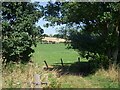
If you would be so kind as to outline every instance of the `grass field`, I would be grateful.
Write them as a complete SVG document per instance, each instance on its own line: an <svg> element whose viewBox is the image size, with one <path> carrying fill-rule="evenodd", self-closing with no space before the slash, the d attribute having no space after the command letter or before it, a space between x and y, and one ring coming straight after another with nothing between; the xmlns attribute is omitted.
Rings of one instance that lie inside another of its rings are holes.
<svg viewBox="0 0 120 90"><path fill-rule="evenodd" d="M34 53L32 58L33 60L34 61L40 64L43 64L43 61L46 60L48 64L51 64L49 65L56 63L60 63L60 59L62 58L65 63L72 63L76 62L79 55L77 52L72 49L66 49L67 45L66 47L65 44L61 43L62 44L42 44L38 43L37 47L33 48L35 49L35 53Z"/></svg>
<svg viewBox="0 0 120 90"><path fill-rule="evenodd" d="M60 58L63 58L64 63L68 63L75 64L74 62L77 62L78 53L72 49L66 49L66 46L63 44L40 44L38 43L37 47L34 47L35 51L32 58L34 62L35 63L29 63L25 65L23 64L9 64L3 71L3 83L2 81L3 88L34 88L34 85L32 84L34 81L34 74L38 74L41 75L41 79L43 82L46 75L48 76L47 82L50 83L46 86L42 85L42 87L49 88L89 88L119 88L118 81L118 66L116 65L111 65L108 70L103 70L105 69L101 68L95 72L91 74L91 73L85 76L85 75L73 73L67 73L61 74L62 69L64 73L65 70L63 69L66 69L64 65L64 67L60 67L59 71L55 68L51 70L47 69L47 70L44 69L42 65L44 65L43 61L46 60L49 66L50 65L55 65L55 63L60 63ZM67 72L73 68L74 68L73 71L79 70L79 66L80 67L82 66L79 64L76 65L80 65L76 67L74 64L71 68L69 67L67 68L69 68ZM86 67L86 66L84 63L89 63L84 59L82 58L80 63L83 63L83 66L84 66L83 71L85 71L85 68L90 69Z"/></svg>
<svg viewBox="0 0 120 90"><path fill-rule="evenodd" d="M108 71L103 71L105 70L101 69L97 71L93 74L88 75L84 77L77 75L78 76L71 74L67 75L63 75L59 78L49 78L51 83L54 85L51 87L58 87L56 86L60 84L60 87L65 88L114 88L118 87L118 81L117 83L118 74L115 68L116 67L112 67L112 68L108 69ZM35 49L35 53L33 55L32 59L37 63L39 63L39 65L44 65L43 61L46 60L49 65L55 65L56 63L60 63L60 59L62 58L64 62L65 63L69 63L73 64L73 63L77 62L77 59L79 56L78 52L72 49L66 49L66 47L68 47L63 44L42 44L38 43L37 47L33 48ZM85 62L88 60L81 58L81 62ZM80 69L75 67L73 70L75 70ZM73 68L72 66L71 70ZM54 72L53 70L52 74Z"/></svg>

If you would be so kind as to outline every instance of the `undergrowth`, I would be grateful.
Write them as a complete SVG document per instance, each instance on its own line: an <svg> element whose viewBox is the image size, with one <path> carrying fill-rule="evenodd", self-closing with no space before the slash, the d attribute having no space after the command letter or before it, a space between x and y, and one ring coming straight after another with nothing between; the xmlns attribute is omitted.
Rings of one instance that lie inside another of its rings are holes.
<svg viewBox="0 0 120 90"><path fill-rule="evenodd" d="M105 69L101 68L93 74L91 74L87 76L75 75L70 74L58 75L57 71L55 70L50 71L48 70L43 69L43 67L37 64L32 63L24 64L15 64L11 63L5 67L3 65L2 78L2 88L35 88L33 83L34 81L34 76L35 74L39 74L42 82L47 82L47 85L44 84L40 86L43 88L118 88L118 80L119 78L118 73L119 69L117 65L111 65L108 70L103 70Z"/></svg>

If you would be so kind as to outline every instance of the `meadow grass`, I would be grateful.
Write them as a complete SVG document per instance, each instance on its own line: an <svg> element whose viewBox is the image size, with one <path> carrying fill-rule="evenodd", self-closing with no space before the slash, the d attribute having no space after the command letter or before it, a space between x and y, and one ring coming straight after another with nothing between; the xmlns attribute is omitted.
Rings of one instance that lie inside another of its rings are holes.
<svg viewBox="0 0 120 90"><path fill-rule="evenodd" d="M55 64L56 63L60 63L60 59L62 58L65 64L66 63L72 63L76 62L78 57L79 57L79 55L75 50L71 49L67 49L67 45L66 47L65 44L61 43L62 44L42 44L38 43L37 46L38 47L34 47L35 51L32 58L33 61L42 65L44 64L43 61L46 60L49 65ZM84 60L85 62L85 59L81 59Z"/></svg>
<svg viewBox="0 0 120 90"><path fill-rule="evenodd" d="M34 80L34 74L38 74L41 75L41 80L43 81L45 80L45 76L48 76L48 85L42 85L42 88L119 88L118 81L119 77L118 73L119 69L117 65L113 64L114 65L109 66L108 70L105 70L101 67L99 70L92 74L90 74L86 76L74 74L68 73L70 74L59 74L57 69L47 70L43 69L43 65L44 65L43 61L46 60L49 65L52 65L56 63L60 63L60 58L63 58L64 63L72 63L77 62L78 53L72 49L66 49L66 46L63 44L42 44L38 43L37 47L34 47L35 51L35 52L33 55L32 59L34 62L35 63L21 64L10 64L5 68L3 68L2 79L3 79L2 86L4 88L34 88L34 85L32 84ZM82 58L81 60L82 62L86 62L86 60ZM77 70L79 68L73 67ZM63 69L61 68L60 68L59 71Z"/></svg>

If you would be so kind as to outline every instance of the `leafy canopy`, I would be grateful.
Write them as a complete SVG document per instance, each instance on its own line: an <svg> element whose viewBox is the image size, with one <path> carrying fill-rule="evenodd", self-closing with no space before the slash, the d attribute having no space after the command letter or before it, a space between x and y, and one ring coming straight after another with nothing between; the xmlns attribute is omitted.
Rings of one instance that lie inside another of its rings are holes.
<svg viewBox="0 0 120 90"><path fill-rule="evenodd" d="M31 52L32 53L35 51L31 48L33 44L34 45L36 46L36 37L37 35L41 35L43 33L43 29L40 27L36 27L35 24L38 20L38 19L42 17L43 15L40 8L39 3L21 2L3 2L2 5L2 38L2 53L4 61L5 62L14 61L18 62L16 61L22 60L24 62L29 60L31 56Z"/></svg>
<svg viewBox="0 0 120 90"><path fill-rule="evenodd" d="M79 2L57 2L53 3L49 2L44 9L45 19L46 20L52 22L48 25L58 25L65 24L70 27L74 27L75 23L81 30L79 31L74 29L69 32L70 35L69 38L71 40L71 44L74 49L78 49L82 55L82 56L86 57L86 53L87 55L87 56L91 57L89 53L94 53L93 56L96 56L96 52L100 57L104 56L110 59L116 60L119 61L120 47L120 34L119 36L120 31L119 26L120 28L120 4L116 2L97 2L99 3L91 2L85 2L87 3Z"/></svg>

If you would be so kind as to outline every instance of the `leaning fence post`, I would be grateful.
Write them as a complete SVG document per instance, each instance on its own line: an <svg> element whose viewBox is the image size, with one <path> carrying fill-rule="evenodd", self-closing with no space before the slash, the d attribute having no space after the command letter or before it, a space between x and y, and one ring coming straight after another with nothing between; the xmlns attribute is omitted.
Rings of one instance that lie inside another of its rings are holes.
<svg viewBox="0 0 120 90"><path fill-rule="evenodd" d="M34 80L33 85L34 83L34 88L41 88L41 82L40 75L39 74L35 74L34 76Z"/></svg>
<svg viewBox="0 0 120 90"><path fill-rule="evenodd" d="M46 61L44 61L45 64L48 70L48 65Z"/></svg>
<svg viewBox="0 0 120 90"><path fill-rule="evenodd" d="M62 57L61 59L61 63L62 67L64 67Z"/></svg>

